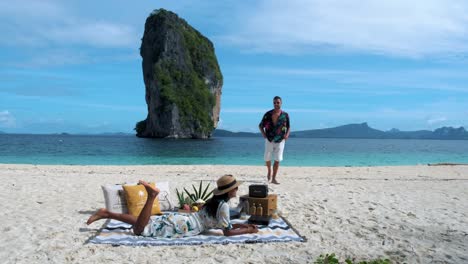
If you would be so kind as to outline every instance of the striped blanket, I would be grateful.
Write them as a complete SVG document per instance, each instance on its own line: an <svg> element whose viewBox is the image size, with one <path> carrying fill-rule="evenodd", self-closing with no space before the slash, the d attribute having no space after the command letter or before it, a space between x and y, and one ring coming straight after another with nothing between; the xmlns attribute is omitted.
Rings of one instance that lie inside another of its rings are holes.
<svg viewBox="0 0 468 264"><path fill-rule="evenodd" d="M200 235L190 237L178 238L156 238L136 236L133 233L130 225L119 221L113 220L108 221L96 236L90 239L89 242L99 244L111 244L115 246L121 245L138 246L142 245L149 246L178 245L190 245L213 244L248 243L288 242L293 241L303 242L307 240L298 234L284 218L271 219L269 226L259 226L259 232L255 234L247 234L227 237L223 235L221 230L210 230ZM245 223L245 220L235 219L231 223Z"/></svg>

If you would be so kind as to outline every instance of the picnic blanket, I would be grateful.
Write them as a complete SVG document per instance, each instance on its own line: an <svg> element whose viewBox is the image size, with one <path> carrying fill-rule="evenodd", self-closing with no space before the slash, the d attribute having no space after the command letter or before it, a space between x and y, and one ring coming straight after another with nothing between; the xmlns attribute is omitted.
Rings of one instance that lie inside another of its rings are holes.
<svg viewBox="0 0 468 264"><path fill-rule="evenodd" d="M292 241L305 242L306 238L300 235L289 223L286 219L280 217L277 219L272 219L268 226L259 225L259 232L255 234L248 234L233 236L224 236L221 230L210 230L202 234L195 236L179 238L156 238L139 236L135 236L132 231L131 225L115 220L108 220L104 226L97 235L89 240L89 242L99 244L110 244L116 246L122 245L135 246L152 246L175 245L190 245L213 244L248 243L290 242ZM231 223L245 223L247 220L233 219Z"/></svg>

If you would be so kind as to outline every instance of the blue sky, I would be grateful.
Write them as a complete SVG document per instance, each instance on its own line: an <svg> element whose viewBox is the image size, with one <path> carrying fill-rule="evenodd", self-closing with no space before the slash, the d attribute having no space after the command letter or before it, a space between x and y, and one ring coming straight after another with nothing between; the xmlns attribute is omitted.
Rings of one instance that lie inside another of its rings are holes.
<svg viewBox="0 0 468 264"><path fill-rule="evenodd" d="M213 42L224 78L219 128L235 131L257 131L257 125L264 112L272 108L272 98L276 95L283 97L283 109L289 113L293 130L324 128L346 124L367 122L372 127L383 130L398 128L402 130L434 129L443 126L468 126L468 1L449 0L377 1L372 0L350 1L322 0L200 1L129 1L47 0L0 1L0 131L15 133L66 133L132 132L136 122L146 118L146 107L139 49L147 16L156 8L165 8L178 14Z"/></svg>

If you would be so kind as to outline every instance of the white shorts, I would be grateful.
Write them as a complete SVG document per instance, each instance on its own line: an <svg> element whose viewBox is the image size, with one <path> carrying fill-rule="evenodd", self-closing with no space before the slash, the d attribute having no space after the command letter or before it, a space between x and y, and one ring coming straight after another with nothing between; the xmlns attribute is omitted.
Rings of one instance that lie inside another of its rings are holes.
<svg viewBox="0 0 468 264"><path fill-rule="evenodd" d="M265 145L264 160L267 161L271 161L271 155L273 155L273 157L274 161L278 161L278 162L283 160L283 152L285 144L285 140L280 141L282 142L277 143L268 141L268 139L265 139Z"/></svg>

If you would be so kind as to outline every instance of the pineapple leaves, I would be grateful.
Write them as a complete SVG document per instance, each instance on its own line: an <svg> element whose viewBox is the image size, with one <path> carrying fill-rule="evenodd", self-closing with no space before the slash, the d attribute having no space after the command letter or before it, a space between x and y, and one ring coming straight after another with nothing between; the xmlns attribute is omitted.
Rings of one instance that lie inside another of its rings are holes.
<svg viewBox="0 0 468 264"><path fill-rule="evenodd" d="M196 202L196 201L201 200L205 201L209 199L213 192L214 191L208 191L210 186L210 182L205 186L203 185L203 181L200 181L200 183L198 187L194 184L192 184L193 193L190 193L184 186L183 191L178 191L180 190L176 189L177 196L179 201L179 205L181 209L185 203L186 205L188 201L190 206L191 205ZM187 196L184 195L186 194Z"/></svg>

